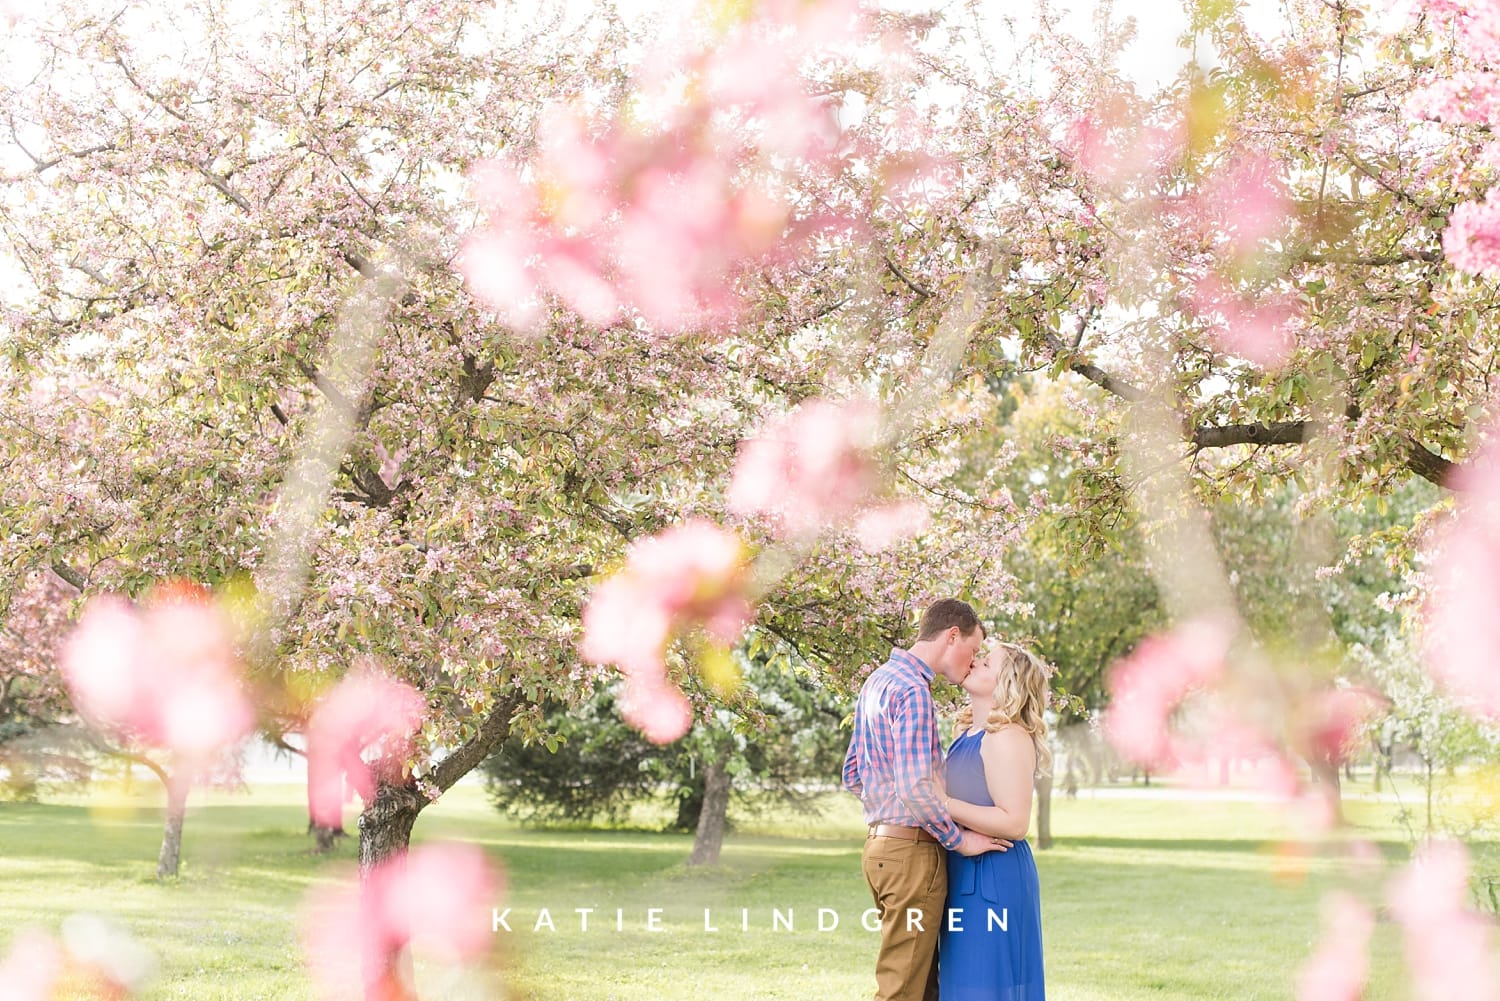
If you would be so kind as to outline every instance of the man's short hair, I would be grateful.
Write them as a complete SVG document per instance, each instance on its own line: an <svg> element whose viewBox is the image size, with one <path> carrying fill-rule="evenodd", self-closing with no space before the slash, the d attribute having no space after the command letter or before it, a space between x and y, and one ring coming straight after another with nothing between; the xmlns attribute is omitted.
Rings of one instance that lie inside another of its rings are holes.
<svg viewBox="0 0 1500 1001"><path fill-rule="evenodd" d="M918 642L935 638L955 626L959 628L961 635L969 636L977 627L986 638L987 634L974 609L967 603L955 598L945 598L937 601L927 608L922 617L919 625Z"/></svg>

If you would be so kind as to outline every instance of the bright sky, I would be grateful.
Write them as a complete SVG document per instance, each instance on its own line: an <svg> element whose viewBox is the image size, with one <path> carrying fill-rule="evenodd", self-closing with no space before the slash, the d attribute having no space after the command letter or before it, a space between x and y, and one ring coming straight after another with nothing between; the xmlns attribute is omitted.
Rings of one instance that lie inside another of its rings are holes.
<svg viewBox="0 0 1500 1001"><path fill-rule="evenodd" d="M1187 24L1181 0L1113 0L1114 21L1134 20L1136 36L1122 55L1120 70L1145 93L1173 80L1189 56L1178 44ZM1097 0L981 0L973 6L979 10L981 37L977 44L1003 65L1013 38L1029 36L1043 8L1052 10L1064 32L1086 40L1097 38L1095 19ZM1292 0L1246 0L1244 7L1253 29L1270 39L1284 33L1284 6ZM889 9L912 11L938 10L961 22L968 19L966 0L871 0ZM681 12L688 0L614 0L615 8L628 18L650 18L663 11ZM0 72L9 76L26 72L27 55L0 46ZM0 170L24 168L27 161L5 143L0 143ZM0 253L0 296L12 292L17 275ZM581 20L596 7L599 0L560 0ZM513 0L501 7L501 17L523 16L532 0ZM1384 5L1396 13L1411 0L1385 0ZM173 4L177 0L151 0L159 4ZM0 0L0 15L4 14L6 0Z"/></svg>

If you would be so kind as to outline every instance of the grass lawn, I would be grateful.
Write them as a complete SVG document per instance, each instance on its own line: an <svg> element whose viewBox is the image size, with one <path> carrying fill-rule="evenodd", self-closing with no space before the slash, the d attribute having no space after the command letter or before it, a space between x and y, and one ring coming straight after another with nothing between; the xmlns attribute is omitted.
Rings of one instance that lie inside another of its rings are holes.
<svg viewBox="0 0 1500 1001"><path fill-rule="evenodd" d="M689 999L861 999L871 995L876 937L859 927L869 897L858 868L863 829L854 800L837 796L820 822L782 816L740 821L716 870L690 873L683 864L691 839L646 831L566 832L523 830L494 814L477 788L459 787L422 816L416 839L455 838L480 843L505 868L511 933L502 932L504 995L538 1001ZM1254 803L1095 795L1054 803L1055 848L1039 853L1049 997L1065 1001L1183 998L1284 999L1292 996L1293 977L1318 935L1318 896L1325 889L1342 885L1377 901L1379 880L1347 874L1327 850L1285 843L1288 831L1270 810ZM332 860L310 856L300 789L266 786L251 795L197 793L186 823L183 878L165 886L152 880L162 812L150 800L103 796L36 805L0 804L0 953L18 927L33 925L55 932L66 915L81 911L110 914L156 951L162 968L147 997L236 1001L310 998L297 945L298 902L311 885L336 878L354 856L354 845L343 843ZM1382 921L1376 933L1370 1001L1407 998L1397 930ZM1358 834L1376 841L1388 859L1404 859L1407 847L1390 804L1350 800L1347 810ZM428 998L500 997L494 982L439 982L443 971L422 969ZM1500 871L1500 852L1486 841L1475 845L1481 871ZM818 931L820 907L837 914L836 930ZM659 908L660 931L648 931L648 908ZM544 907L557 930L535 929ZM584 932L576 908L593 908ZM774 927L778 911L793 927ZM718 932L705 931L704 908Z"/></svg>

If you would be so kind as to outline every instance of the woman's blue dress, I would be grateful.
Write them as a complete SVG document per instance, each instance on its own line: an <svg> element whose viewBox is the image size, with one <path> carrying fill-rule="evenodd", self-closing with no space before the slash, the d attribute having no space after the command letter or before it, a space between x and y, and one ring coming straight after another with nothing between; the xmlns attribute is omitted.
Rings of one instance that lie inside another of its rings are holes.
<svg viewBox="0 0 1500 1001"><path fill-rule="evenodd" d="M1038 874L1030 846L1023 838L1007 851L970 857L948 852L948 897L939 942L939 1001L1045 1001ZM949 747L946 763L947 793L954 798L987 806L994 805L986 785L980 750L982 733L960 735Z"/></svg>

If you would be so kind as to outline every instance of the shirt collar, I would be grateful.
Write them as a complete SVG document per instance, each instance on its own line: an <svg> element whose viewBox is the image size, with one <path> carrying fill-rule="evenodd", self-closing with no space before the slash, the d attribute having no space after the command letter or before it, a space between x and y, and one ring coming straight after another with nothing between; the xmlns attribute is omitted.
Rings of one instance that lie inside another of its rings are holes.
<svg viewBox="0 0 1500 1001"><path fill-rule="evenodd" d="M931 682L934 677L934 671L925 661L906 650L899 648L893 648L889 660L910 670L914 671L925 681Z"/></svg>

